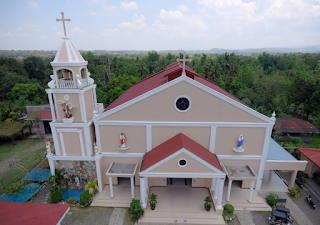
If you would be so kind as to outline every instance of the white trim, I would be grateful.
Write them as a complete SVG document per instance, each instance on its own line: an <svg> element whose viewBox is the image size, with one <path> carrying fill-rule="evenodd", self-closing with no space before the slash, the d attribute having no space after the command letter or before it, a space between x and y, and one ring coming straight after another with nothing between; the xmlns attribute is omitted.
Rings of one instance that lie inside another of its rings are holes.
<svg viewBox="0 0 320 225"><path fill-rule="evenodd" d="M70 51L68 40L71 40L69 39L65 39L65 44L66 50L68 61L69 62L73 62L74 60L72 58Z"/></svg>
<svg viewBox="0 0 320 225"><path fill-rule="evenodd" d="M51 175L54 176L55 174L55 167L52 155L48 155L46 156L47 158L49 163Z"/></svg>
<svg viewBox="0 0 320 225"><path fill-rule="evenodd" d="M157 167L177 156L182 153L184 153L188 155L196 160L200 163L217 173L219 173L224 174L224 173L212 165L208 163L196 155L184 148L181 148L181 149L177 151L169 156L151 166L143 171L143 173L147 173Z"/></svg>
<svg viewBox="0 0 320 225"><path fill-rule="evenodd" d="M209 151L213 153L215 152L215 143L217 130L217 126L211 126L210 136Z"/></svg>
<svg viewBox="0 0 320 225"><path fill-rule="evenodd" d="M61 131L60 132L58 128L57 131L59 133L61 146L62 148L63 155L66 156L65 144L64 143L63 134Z"/></svg>
<svg viewBox="0 0 320 225"><path fill-rule="evenodd" d="M93 121L91 120L86 123L72 123L72 127L79 128L90 127L90 125L91 125ZM65 127L66 125L65 123L61 122L52 122L49 124L52 124L52 127Z"/></svg>
<svg viewBox="0 0 320 225"><path fill-rule="evenodd" d="M188 163L187 159L183 158L180 158L178 161L178 166L182 167L186 167ZM184 165L180 165L180 161L183 160L187 163Z"/></svg>
<svg viewBox="0 0 320 225"><path fill-rule="evenodd" d="M243 155L239 156L235 155L217 155L217 156L219 160L224 159L239 160L261 160L261 156L259 155Z"/></svg>
<svg viewBox="0 0 320 225"><path fill-rule="evenodd" d="M87 155L87 156L91 156L93 154L92 149L91 140L91 136L90 132L89 127L83 127L84 133L84 137L86 145Z"/></svg>
<svg viewBox="0 0 320 225"><path fill-rule="evenodd" d="M79 133L80 143L82 156L85 156L85 154L83 140L82 130L79 130L81 131L77 133Z"/></svg>
<svg viewBox="0 0 320 225"><path fill-rule="evenodd" d="M84 93L79 93L79 99L80 107L79 107L81 111L81 117L82 121L86 123L87 121L86 113L85 104Z"/></svg>
<svg viewBox="0 0 320 225"><path fill-rule="evenodd" d="M62 41L61 41L57 52L53 61L52 63L51 61L51 66L53 62L57 62L58 59L61 53L62 46L64 42L63 38Z"/></svg>
<svg viewBox="0 0 320 225"><path fill-rule="evenodd" d="M186 173L188 174L180 173L146 173L143 171L144 172L139 172L139 176L148 177L159 177L164 178L162 177L171 178L225 178L226 175L225 174L211 173Z"/></svg>
<svg viewBox="0 0 320 225"><path fill-rule="evenodd" d="M260 190L262 184L264 171L265 167L265 165L268 153L269 146L271 134L272 132L273 126L275 122L275 120L274 119L272 124L271 122L268 127L266 129L265 134L263 147L262 152L261 159L257 176L256 190Z"/></svg>
<svg viewBox="0 0 320 225"><path fill-rule="evenodd" d="M181 95L177 97L174 102L174 106L177 111L180 112L184 113L185 112L189 111L191 107L192 103L191 104L191 99L185 95ZM181 98L185 98L189 101L189 105L187 109L183 110L178 109L176 105L177 100Z"/></svg>
<svg viewBox="0 0 320 225"><path fill-rule="evenodd" d="M65 212L57 223L57 225L60 225L62 221L65 217L69 211L70 209L70 205Z"/></svg>
<svg viewBox="0 0 320 225"><path fill-rule="evenodd" d="M56 128L53 125L52 127L52 122L48 123L50 124L52 134L54 147L55 149L56 155L61 155L59 144L59 140L58 140Z"/></svg>
<svg viewBox="0 0 320 225"><path fill-rule="evenodd" d="M53 105L54 103L53 102L52 93L50 93L48 94L50 106L52 118L52 122L55 122L56 120L55 114L55 110Z"/></svg>
<svg viewBox="0 0 320 225"><path fill-rule="evenodd" d="M303 160L304 161L298 160L266 160L266 162L275 163L296 163L307 164L308 162L309 161Z"/></svg>
<svg viewBox="0 0 320 225"><path fill-rule="evenodd" d="M102 192L103 190L101 175L100 165L100 161L101 157L97 156L95 156L96 170L98 181L99 192Z"/></svg>
<svg viewBox="0 0 320 225"><path fill-rule="evenodd" d="M150 125L146 125L146 142L147 152L151 151L152 149L152 126Z"/></svg>
<svg viewBox="0 0 320 225"><path fill-rule="evenodd" d="M146 196L145 177L140 177L140 200L143 208L146 208Z"/></svg>
<svg viewBox="0 0 320 225"><path fill-rule="evenodd" d="M60 132L60 139L63 152L63 155L66 156L66 152L63 136L62 132L63 134L63 132L70 133L77 132L79 134L79 138L81 150L82 156L85 156L85 154L83 140L82 129L63 128L58 128L60 129L56 129L59 134Z"/></svg>
<svg viewBox="0 0 320 225"><path fill-rule="evenodd" d="M205 85L186 76L181 76L173 80L155 88L141 95L122 104L103 113L98 116L95 120L98 120L103 118L123 109L140 101L144 99L162 91L170 87L183 81L184 81L208 93L221 99L238 108L239 108L248 113L268 123L274 123L274 121L268 117L260 113L241 103L228 97L225 95L220 93Z"/></svg>
<svg viewBox="0 0 320 225"><path fill-rule="evenodd" d="M51 62L50 63L52 67L64 66L68 67L77 66L87 66L88 64L88 62L87 61L71 62L53 62L55 61Z"/></svg>
<svg viewBox="0 0 320 225"><path fill-rule="evenodd" d="M145 153L118 153L106 152L102 152L101 155L105 157L122 157L137 158L142 158L144 154Z"/></svg>
<svg viewBox="0 0 320 225"><path fill-rule="evenodd" d="M56 115L57 117L57 121L60 121L59 113L58 110L59 109L58 106L56 99L55 94L52 93L53 95L54 102L56 111L57 111ZM52 94L48 92L46 92L49 94Z"/></svg>
<svg viewBox="0 0 320 225"><path fill-rule="evenodd" d="M79 59L76 53L77 49L76 51L73 45L70 40L69 38L68 43L69 44L74 57L76 62L79 62Z"/></svg>
<svg viewBox="0 0 320 225"><path fill-rule="evenodd" d="M86 92L87 91L96 87L96 84L92 84L92 85L85 86L85 87L81 89L73 88L52 88L46 89L44 90L48 93L60 93L64 94L75 93L77 94ZM62 69L66 69L64 68L59 68Z"/></svg>
<svg viewBox="0 0 320 225"><path fill-rule="evenodd" d="M155 126L193 126L212 127L210 126L225 127L267 127L271 124L266 123L262 123L234 122L187 122L161 121L101 121L103 120L98 121L97 122L95 118L94 124L105 125L115 125L120 126L118 125L127 126L144 126L148 125Z"/></svg>
<svg viewBox="0 0 320 225"><path fill-rule="evenodd" d="M99 111L98 113L97 101L96 92L95 88L92 89L93 95L94 106L94 110L98 115ZM88 75L88 71L87 73L87 74L88 86L89 84Z"/></svg>

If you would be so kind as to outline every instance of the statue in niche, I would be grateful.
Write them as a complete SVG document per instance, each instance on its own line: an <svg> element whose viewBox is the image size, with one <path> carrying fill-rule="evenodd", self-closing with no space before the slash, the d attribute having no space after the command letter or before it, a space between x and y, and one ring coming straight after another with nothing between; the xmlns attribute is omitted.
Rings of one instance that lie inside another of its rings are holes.
<svg viewBox="0 0 320 225"><path fill-rule="evenodd" d="M244 151L243 146L244 138L242 134L238 137L238 141L237 148L232 149L237 152L243 152Z"/></svg>
<svg viewBox="0 0 320 225"><path fill-rule="evenodd" d="M96 156L99 156L99 150L96 142L94 142L94 151Z"/></svg>
<svg viewBox="0 0 320 225"><path fill-rule="evenodd" d="M50 141L46 141L46 144L47 154L50 155L52 154L51 150L51 146Z"/></svg>
<svg viewBox="0 0 320 225"><path fill-rule="evenodd" d="M65 103L67 102L60 101L59 107L62 109L65 114L66 119L67 118L71 118L72 116L72 112L71 110L75 108L76 108L76 106L70 103Z"/></svg>
<svg viewBox="0 0 320 225"><path fill-rule="evenodd" d="M80 181L77 175L75 178L76 186L80 186Z"/></svg>
<svg viewBox="0 0 320 225"><path fill-rule="evenodd" d="M123 134L125 133L121 133L119 139L120 137L120 144L119 149L122 150L126 150L130 147L128 146L127 146L125 142L126 138L127 137Z"/></svg>

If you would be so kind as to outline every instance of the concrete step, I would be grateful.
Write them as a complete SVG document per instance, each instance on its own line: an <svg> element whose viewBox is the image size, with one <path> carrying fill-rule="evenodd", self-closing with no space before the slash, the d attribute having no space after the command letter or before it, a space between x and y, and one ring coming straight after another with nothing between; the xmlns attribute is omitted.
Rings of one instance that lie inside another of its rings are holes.
<svg viewBox="0 0 320 225"><path fill-rule="evenodd" d="M142 223L165 223L170 224L174 223L193 224L215 224L220 225L218 224L224 225L225 223L221 215L218 215L212 212L197 213L187 212L157 212L157 210L152 211L148 210L149 211L146 211L144 216L140 219L139 220L139 224Z"/></svg>

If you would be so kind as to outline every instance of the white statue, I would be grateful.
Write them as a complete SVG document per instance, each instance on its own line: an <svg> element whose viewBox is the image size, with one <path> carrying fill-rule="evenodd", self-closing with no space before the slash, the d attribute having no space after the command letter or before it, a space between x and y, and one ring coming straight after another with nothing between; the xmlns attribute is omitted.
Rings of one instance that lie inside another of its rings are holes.
<svg viewBox="0 0 320 225"><path fill-rule="evenodd" d="M79 73L78 75L77 73L76 78L78 88L81 88L83 85L81 81Z"/></svg>
<svg viewBox="0 0 320 225"><path fill-rule="evenodd" d="M52 79L49 83L48 81L48 86L51 88L55 88L56 86L55 78L54 75L50 75L51 80Z"/></svg>
<svg viewBox="0 0 320 225"><path fill-rule="evenodd" d="M50 141L46 141L46 145L47 153L48 155L52 155L51 148L51 146Z"/></svg>
<svg viewBox="0 0 320 225"><path fill-rule="evenodd" d="M72 112L70 111L74 108L76 108L76 106L70 103L66 103L62 101L60 101L59 106L64 112L65 114L66 119L67 118L71 118L72 116Z"/></svg>
<svg viewBox="0 0 320 225"><path fill-rule="evenodd" d="M75 179L76 185L79 186L80 186L80 182L78 176L76 176Z"/></svg>
<svg viewBox="0 0 320 225"><path fill-rule="evenodd" d="M120 141L121 143L120 148L126 148L125 140L126 138L123 132L122 134L121 132L120 137Z"/></svg>
<svg viewBox="0 0 320 225"><path fill-rule="evenodd" d="M238 141L237 148L232 149L237 152L243 152L244 150L242 146L243 146L244 138L242 134L238 137Z"/></svg>
<svg viewBox="0 0 320 225"><path fill-rule="evenodd" d="M96 156L99 156L99 150L97 145L95 141L94 144L94 151Z"/></svg>
<svg viewBox="0 0 320 225"><path fill-rule="evenodd" d="M89 84L91 84L89 85L94 84L94 79L90 77L90 72L87 72L88 76Z"/></svg>

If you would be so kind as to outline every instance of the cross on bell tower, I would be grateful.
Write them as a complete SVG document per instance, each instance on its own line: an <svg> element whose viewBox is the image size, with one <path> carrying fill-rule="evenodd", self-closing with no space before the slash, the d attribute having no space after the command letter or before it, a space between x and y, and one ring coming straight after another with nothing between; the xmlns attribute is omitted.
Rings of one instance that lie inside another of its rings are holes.
<svg viewBox="0 0 320 225"><path fill-rule="evenodd" d="M183 63L182 75L186 75L185 70L185 63L186 61L190 62L193 60L191 59L186 59L185 56L185 51L183 54L183 59L179 59L178 57L177 62L182 61Z"/></svg>
<svg viewBox="0 0 320 225"><path fill-rule="evenodd" d="M70 18L66 19L64 19L64 13L62 12L61 11L62 19L58 19L57 17L56 21L58 22L61 21L63 22L64 34L66 37L67 35L66 34L65 21L71 21L71 19Z"/></svg>

